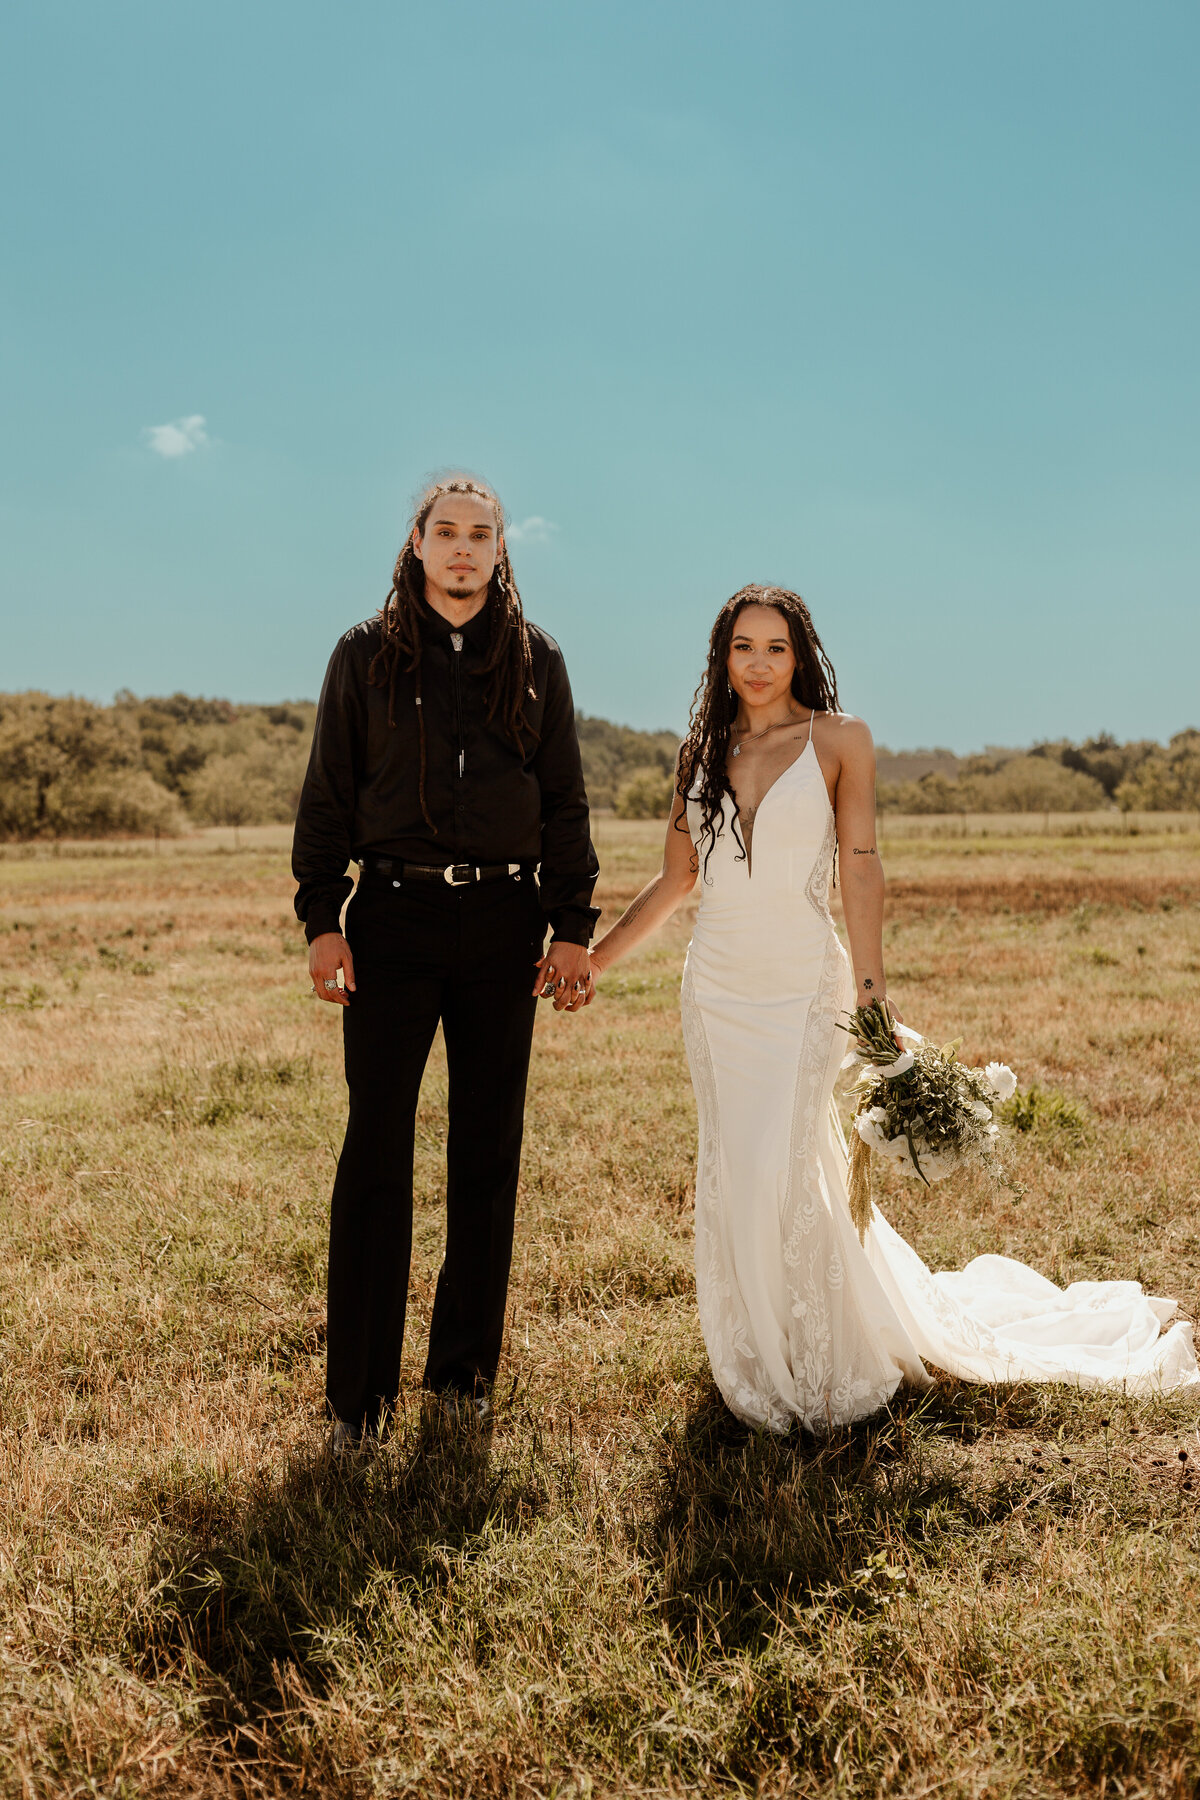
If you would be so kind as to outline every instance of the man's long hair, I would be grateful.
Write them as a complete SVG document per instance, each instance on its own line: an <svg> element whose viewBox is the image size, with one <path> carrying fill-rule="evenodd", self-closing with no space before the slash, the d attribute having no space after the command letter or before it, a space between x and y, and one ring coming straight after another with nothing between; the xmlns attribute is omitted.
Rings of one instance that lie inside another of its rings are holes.
<svg viewBox="0 0 1200 1800"><path fill-rule="evenodd" d="M815 712L840 711L835 674L802 597L787 589L752 584L742 588L725 603L712 628L706 669L693 700L687 736L681 747L677 770L678 793L698 801L702 817L702 836L708 839L704 868L722 827L723 799L734 796L727 772L731 733L740 704L726 674L730 648L739 616L746 607L758 604L776 609L785 619L797 663L790 688L794 697ZM733 828L740 844L741 840L735 816Z"/></svg>
<svg viewBox="0 0 1200 1800"><path fill-rule="evenodd" d="M420 750L419 793L422 815L433 833L438 833L426 800L427 753L421 682L422 639L420 620L431 616L425 600L424 567L414 548L414 531L422 532L437 501L449 494L468 494L485 501L493 510L498 540L503 535L504 509L494 490L480 479L463 473L453 473L431 481L417 500L407 536L396 562L389 594L378 614L383 639L368 668L368 682L388 689L388 725L395 726L396 673L401 664L414 676ZM484 608L489 630L483 673L490 678L487 685L487 714L489 722L499 719L505 732L520 746L527 730L526 701L536 698L530 637L506 546L502 541L489 585Z"/></svg>

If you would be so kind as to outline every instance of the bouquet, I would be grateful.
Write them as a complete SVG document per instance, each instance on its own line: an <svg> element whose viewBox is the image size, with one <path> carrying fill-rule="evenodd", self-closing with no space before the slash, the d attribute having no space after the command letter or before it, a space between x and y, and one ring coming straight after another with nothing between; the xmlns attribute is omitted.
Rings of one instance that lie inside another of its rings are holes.
<svg viewBox="0 0 1200 1800"><path fill-rule="evenodd" d="M852 1012L845 1027L856 1043L841 1067L858 1069L848 1183L851 1217L863 1240L871 1217L870 1152L882 1155L928 1185L949 1176L962 1162L992 1157L999 1135L995 1112L1014 1092L1018 1081L1010 1067L991 1061L983 1070L965 1066L957 1060L958 1041L938 1049L894 1019L886 1002L877 1000ZM900 1049L898 1039L910 1047Z"/></svg>

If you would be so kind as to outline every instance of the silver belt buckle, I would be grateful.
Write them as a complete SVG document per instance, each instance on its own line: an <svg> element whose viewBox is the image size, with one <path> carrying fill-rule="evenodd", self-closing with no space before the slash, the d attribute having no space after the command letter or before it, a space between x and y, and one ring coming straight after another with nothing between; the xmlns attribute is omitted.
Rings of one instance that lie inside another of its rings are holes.
<svg viewBox="0 0 1200 1800"><path fill-rule="evenodd" d="M449 886L468 885L472 878L472 865L459 864L447 866L443 872L443 878ZM465 871L461 876L458 871Z"/></svg>

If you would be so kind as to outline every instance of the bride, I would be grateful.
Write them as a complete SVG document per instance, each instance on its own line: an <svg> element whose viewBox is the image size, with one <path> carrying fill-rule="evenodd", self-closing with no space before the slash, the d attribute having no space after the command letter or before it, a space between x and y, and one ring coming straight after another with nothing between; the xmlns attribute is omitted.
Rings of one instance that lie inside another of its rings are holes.
<svg viewBox="0 0 1200 1800"><path fill-rule="evenodd" d="M749 586L727 601L716 622L689 732L680 752L663 867L592 950L592 967L599 976L667 919L700 879L701 900L681 986L683 1030L699 1114L695 1258L700 1320L715 1379L729 1408L746 1422L783 1432L795 1421L817 1431L865 1417L884 1405L902 1381L928 1386L927 1363L972 1382L1058 1381L1153 1392L1200 1384L1189 1325L1171 1321L1176 1303L1146 1296L1134 1281L1078 1282L1066 1290L1003 1255L979 1256L961 1272L934 1274L876 1210L863 1245L847 1210L845 1143L831 1097L847 1041L838 1017L887 993L881 948L884 886L875 833L873 743L865 723L839 710L835 676L802 599L785 589ZM827 900L836 849L850 956L837 937Z"/></svg>

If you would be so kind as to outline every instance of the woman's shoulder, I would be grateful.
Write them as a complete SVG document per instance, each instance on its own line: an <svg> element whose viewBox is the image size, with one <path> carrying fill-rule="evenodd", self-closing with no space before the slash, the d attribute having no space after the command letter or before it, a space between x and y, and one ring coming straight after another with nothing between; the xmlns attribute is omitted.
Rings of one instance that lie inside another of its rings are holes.
<svg viewBox="0 0 1200 1800"><path fill-rule="evenodd" d="M862 751L873 753L874 745L872 734L865 720L856 715L843 712L817 712L814 727L814 734L819 733L832 746L836 746L845 752Z"/></svg>
<svg viewBox="0 0 1200 1800"><path fill-rule="evenodd" d="M855 715L841 712L817 713L813 728L815 740L824 754L835 759L841 769L861 768L865 773L874 769L875 757L874 741L870 729L865 720Z"/></svg>

